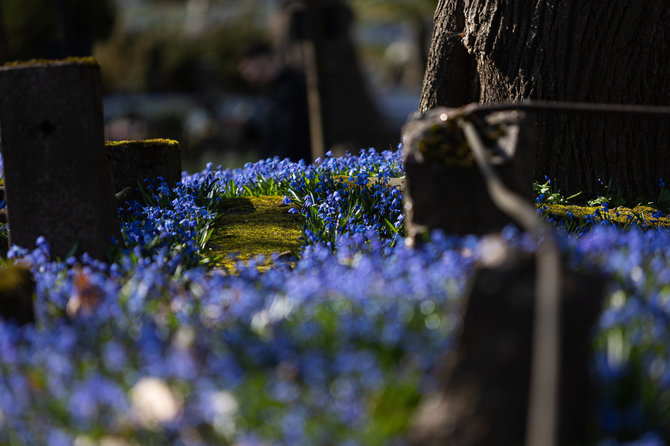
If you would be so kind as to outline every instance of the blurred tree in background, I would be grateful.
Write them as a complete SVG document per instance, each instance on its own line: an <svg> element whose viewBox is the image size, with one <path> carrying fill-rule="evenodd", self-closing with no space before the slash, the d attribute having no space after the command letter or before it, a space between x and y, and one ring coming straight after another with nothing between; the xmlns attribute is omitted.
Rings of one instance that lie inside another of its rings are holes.
<svg viewBox="0 0 670 446"><path fill-rule="evenodd" d="M168 137L182 141L183 152L220 151L222 147L248 153L246 123L257 116L255 108L263 106L256 93L240 79L238 65L240 52L250 41L274 42L281 55L281 45L276 39L279 29L278 18L289 0L85 0L0 0L0 61L93 55L100 63L105 95L105 118L109 139ZM309 5L339 4L344 14L327 14L323 30L321 82L329 86L322 99L328 111L327 140L331 149L336 144L349 148L373 146L384 148L395 145L400 126L410 112L416 109L425 63L425 56L436 0L312 0ZM328 30L339 29L335 39Z"/></svg>
<svg viewBox="0 0 670 446"><path fill-rule="evenodd" d="M193 92L206 90L211 92L224 88L228 90L242 90L246 88L239 78L237 66L240 49L246 42L267 37L267 31L260 26L257 19L258 10L252 6L245 8L236 15L234 20L223 21L213 26L206 26L196 32L189 30L188 20L173 20L183 9L183 1L153 0L151 4L157 4L162 15L158 23L148 23L138 28L126 18L118 21L109 39L96 45L94 53L102 68L105 89L109 92L135 92L152 91ZM178 13L170 14L170 6Z"/></svg>
<svg viewBox="0 0 670 446"><path fill-rule="evenodd" d="M432 29L432 18L437 6L438 0L354 0L351 2L354 9L361 20L381 20L395 23L400 22L405 22L413 28L415 36L415 49L420 56L421 67L425 68L427 64L428 51L429 47Z"/></svg>
<svg viewBox="0 0 670 446"><path fill-rule="evenodd" d="M115 18L115 5L113 0L31 0L1 0L0 5L0 37L3 41L0 45L0 61L21 60L36 58L61 58L69 56L86 56L91 55L94 42L108 37L113 26Z"/></svg>

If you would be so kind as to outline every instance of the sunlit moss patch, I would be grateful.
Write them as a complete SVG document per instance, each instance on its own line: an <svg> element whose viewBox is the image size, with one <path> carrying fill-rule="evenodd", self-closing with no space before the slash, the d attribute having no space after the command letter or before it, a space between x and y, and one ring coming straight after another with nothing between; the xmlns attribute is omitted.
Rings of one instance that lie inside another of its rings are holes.
<svg viewBox="0 0 670 446"><path fill-rule="evenodd" d="M666 227L670 227L670 217L656 209L646 206L638 206L631 208L621 206L610 209L600 206L584 206L552 204L543 204L539 206L542 214L551 220L556 220L575 224L579 226L591 224L605 221L617 226L627 227L633 225L637 225L644 228Z"/></svg>
<svg viewBox="0 0 670 446"><path fill-rule="evenodd" d="M298 253L300 246L298 239L301 235L303 220L299 215L289 214L290 206L282 204L282 196L261 196L253 197L236 198L225 200L223 215L217 220L214 232L203 254L215 267L231 272L235 272L235 264L240 261L246 262L260 255L265 256L265 262L260 265L259 269L263 270L271 266L271 258L272 254Z"/></svg>

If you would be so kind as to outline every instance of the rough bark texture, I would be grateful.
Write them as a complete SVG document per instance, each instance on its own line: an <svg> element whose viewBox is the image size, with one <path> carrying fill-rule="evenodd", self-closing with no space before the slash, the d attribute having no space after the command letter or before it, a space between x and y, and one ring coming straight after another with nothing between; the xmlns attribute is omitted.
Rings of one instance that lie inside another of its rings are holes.
<svg viewBox="0 0 670 446"><path fill-rule="evenodd" d="M612 0L605 2L593 0L441 0L436 11L436 23L420 106L421 112L437 106L457 107L469 102L492 103L525 99L626 104L670 105L670 3L664 0ZM670 163L670 119L655 121L649 118L563 115L548 113L538 115L539 138L536 175L554 177L565 191L600 192L599 180L610 181L626 196L633 198L639 195L652 196L657 192L659 178L670 178L667 168Z"/></svg>

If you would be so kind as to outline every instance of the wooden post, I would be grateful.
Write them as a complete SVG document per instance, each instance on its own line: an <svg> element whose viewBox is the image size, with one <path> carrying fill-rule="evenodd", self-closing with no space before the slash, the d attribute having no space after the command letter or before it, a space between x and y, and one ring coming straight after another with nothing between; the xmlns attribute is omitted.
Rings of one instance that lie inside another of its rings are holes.
<svg viewBox="0 0 670 446"><path fill-rule="evenodd" d="M513 221L494 204L468 145L457 123L457 117L472 110L465 107L461 109L438 108L410 119L403 129L403 141L405 154L407 227L408 243L413 244L420 241L425 232L438 228L449 234L481 234L497 232ZM522 113L509 111L505 113L493 113L480 120L480 127L489 137L487 142L490 146L489 156L497 172L511 190L532 202L532 186L534 162L534 143L532 127Z"/></svg>
<svg viewBox="0 0 670 446"><path fill-rule="evenodd" d="M105 160L100 71L96 62L90 58L15 64L0 68L0 142L2 151L9 225L9 243L32 249L38 236L45 236L55 257L63 257L69 254L87 252L94 257L105 259L112 238L121 238L109 169Z"/></svg>
<svg viewBox="0 0 670 446"><path fill-rule="evenodd" d="M489 236L482 247L484 254L476 271L471 290L464 303L463 324L456 349L445 356L444 366L440 371L441 389L421 404L408 435L409 444L419 446L439 446L452 444L462 446L501 446L525 444L532 358L536 300L537 262L533 255L517 251L505 245L499 237ZM601 275L595 273L563 271L561 280L560 311L560 352L560 389L558 409L558 445L591 444L588 430L594 395L589 369L591 350L590 336L600 313L605 281Z"/></svg>
<svg viewBox="0 0 670 446"><path fill-rule="evenodd" d="M509 248L498 236L482 239L480 264L467 304L458 352L453 358L444 391L436 400L424 405L432 411L423 411L411 433L413 443L422 445L457 444L465 446L521 444L531 445L588 444L587 421L590 399L588 336L598 316L604 288L602 277L562 271L560 252L548 226L538 215L532 203L510 189L520 188L523 194L531 180L520 173L532 171L532 166L524 165L529 147L522 143L527 134L521 114L515 112L477 116L478 107L474 105L460 109L439 109L422 124L414 122L408 129L408 162L416 162L420 173L423 164L449 165L466 170L476 162L478 175L474 171L459 178L463 182L449 185L468 195L483 188L490 199L486 206L492 204L540 241L534 256ZM503 220L493 220L485 228L495 231L502 229ZM469 215L468 222L473 226L483 224ZM450 211L460 212L462 208L452 207ZM413 202L408 200L408 207L412 210Z"/></svg>

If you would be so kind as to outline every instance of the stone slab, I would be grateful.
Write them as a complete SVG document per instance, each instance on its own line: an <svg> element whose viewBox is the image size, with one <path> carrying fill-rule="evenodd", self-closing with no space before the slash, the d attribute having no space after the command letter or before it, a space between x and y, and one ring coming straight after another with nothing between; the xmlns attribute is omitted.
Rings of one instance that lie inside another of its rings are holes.
<svg viewBox="0 0 670 446"><path fill-rule="evenodd" d="M97 258L105 259L112 237L121 237L110 174L104 155L104 141L102 107L102 92L99 66L92 58L60 61L44 61L0 67L0 143L2 151L9 225L9 243L32 249L40 234L47 238L54 256L62 257L72 252L79 253L87 252Z"/></svg>
<svg viewBox="0 0 670 446"><path fill-rule="evenodd" d="M114 188L116 194L127 187L135 188L145 180L152 181L159 177L163 177L170 187L181 181L181 160L180 147L177 141L166 139L149 139L151 140L127 141L110 141L105 143L105 151L106 157L111 166Z"/></svg>

